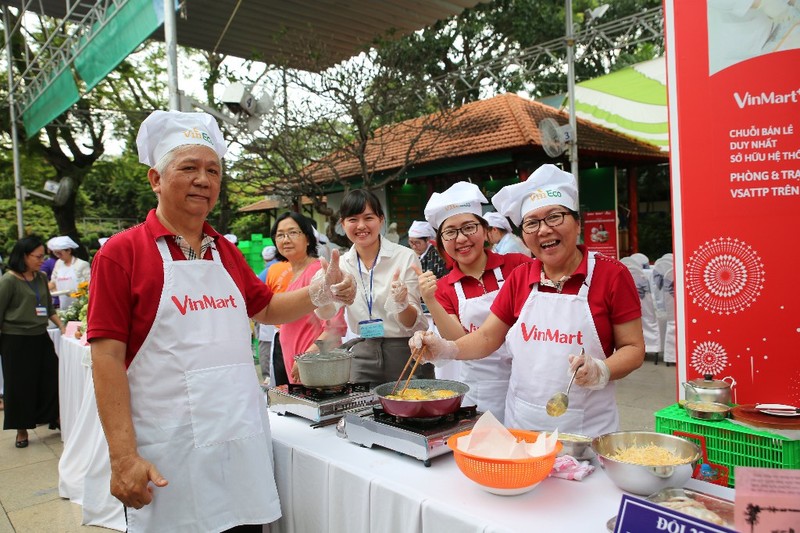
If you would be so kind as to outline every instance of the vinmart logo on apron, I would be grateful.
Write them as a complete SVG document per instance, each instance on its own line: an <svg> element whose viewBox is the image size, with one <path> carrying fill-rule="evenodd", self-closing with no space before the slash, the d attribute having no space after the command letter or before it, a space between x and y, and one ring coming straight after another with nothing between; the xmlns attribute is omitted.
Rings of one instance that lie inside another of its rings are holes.
<svg viewBox="0 0 800 533"><path fill-rule="evenodd" d="M211 309L215 310L229 308L238 308L234 297L232 294L223 298L219 298L209 295L204 295L199 299L192 299L186 294L181 301L178 297L172 295L171 300L176 306L181 315L186 315L186 313Z"/></svg>
<svg viewBox="0 0 800 533"><path fill-rule="evenodd" d="M533 339L534 341L573 345L574 344L583 345L583 335L581 331L574 333L561 332L558 328L554 329L549 328L541 329L534 324L529 330L527 324L522 323L521 327L523 339L527 342Z"/></svg>

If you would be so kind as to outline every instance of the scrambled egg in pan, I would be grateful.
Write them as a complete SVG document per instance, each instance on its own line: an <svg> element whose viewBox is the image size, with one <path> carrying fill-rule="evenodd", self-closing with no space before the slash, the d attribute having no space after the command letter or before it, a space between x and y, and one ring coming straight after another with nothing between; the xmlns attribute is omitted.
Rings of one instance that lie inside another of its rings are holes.
<svg viewBox="0 0 800 533"><path fill-rule="evenodd" d="M405 390L402 394L392 394L384 396L388 399L395 400L432 400L452 398L458 395L459 393L453 390L443 389L434 389L436 390L417 388L410 388Z"/></svg>

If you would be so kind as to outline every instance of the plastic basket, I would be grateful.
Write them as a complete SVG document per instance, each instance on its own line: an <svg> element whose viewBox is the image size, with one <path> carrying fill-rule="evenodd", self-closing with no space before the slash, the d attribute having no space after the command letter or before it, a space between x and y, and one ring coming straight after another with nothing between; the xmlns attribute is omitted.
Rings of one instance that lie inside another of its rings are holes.
<svg viewBox="0 0 800 533"><path fill-rule="evenodd" d="M468 478L490 491L499 494L516 494L529 490L548 476L553 468L557 454L561 451L563 445L558 441L555 449L548 455L523 459L496 459L477 456L464 452L457 448L458 439L471 431L465 431L456 434L449 438L447 444L452 449L457 466ZM528 442L534 442L539 433L532 431L508 429L516 438Z"/></svg>
<svg viewBox="0 0 800 533"><path fill-rule="evenodd" d="M677 403L655 413L655 431L670 434L681 432L705 436L708 462L727 467L730 487L735 485L735 466L795 469L800 468L800 441L787 438L776 434L739 425L727 420L711 422L692 418Z"/></svg>

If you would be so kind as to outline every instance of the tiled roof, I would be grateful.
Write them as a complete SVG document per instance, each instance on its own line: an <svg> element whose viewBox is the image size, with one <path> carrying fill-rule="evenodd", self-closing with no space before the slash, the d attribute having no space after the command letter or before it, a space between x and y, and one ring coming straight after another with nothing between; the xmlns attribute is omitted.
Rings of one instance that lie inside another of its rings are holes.
<svg viewBox="0 0 800 533"><path fill-rule="evenodd" d="M486 100L469 103L454 111L446 132L434 129L421 133L423 125L436 119L438 115L419 118L380 128L367 144L365 157L370 173L396 169L403 165L412 142L414 151L421 154L414 162L415 166L439 160L467 157L501 151L519 151L532 148L543 152L538 124L544 118L554 118L561 124L568 124L568 113L508 92ZM578 156L602 157L621 161L636 161L659 162L669 159L658 147L578 118ZM339 179L361 175L359 162L345 151L340 151L328 157L328 163L332 162ZM334 178L333 169L321 166L313 172L315 180L324 182Z"/></svg>

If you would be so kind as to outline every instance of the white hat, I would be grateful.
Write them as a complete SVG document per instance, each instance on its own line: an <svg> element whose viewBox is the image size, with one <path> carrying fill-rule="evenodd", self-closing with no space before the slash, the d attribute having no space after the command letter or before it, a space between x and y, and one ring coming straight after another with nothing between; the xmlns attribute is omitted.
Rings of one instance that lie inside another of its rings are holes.
<svg viewBox="0 0 800 533"><path fill-rule="evenodd" d="M234 234L225 234L224 237L225 239L234 244L236 244L238 241L238 237Z"/></svg>
<svg viewBox="0 0 800 533"><path fill-rule="evenodd" d="M152 167L167 153L178 146L189 145L199 145L211 147L221 159L226 154L227 147L216 120L210 114L198 112L191 112L165 111L157 110L152 113L141 123L136 140L140 162Z"/></svg>
<svg viewBox="0 0 800 533"><path fill-rule="evenodd" d="M104 244L110 239L107 237L99 237L98 240L100 247L104 246Z"/></svg>
<svg viewBox="0 0 800 533"><path fill-rule="evenodd" d="M545 164L532 173L526 181L504 187L492 197L492 203L500 213L510 218L515 225L519 226L524 216L528 213L539 208L552 205L561 205L573 211L578 211L578 196L577 183L573 175L560 169L553 164Z"/></svg>
<svg viewBox="0 0 800 533"><path fill-rule="evenodd" d="M58 236L50 239L47 243L47 248L53 251L71 249L76 249L80 246L68 236Z"/></svg>
<svg viewBox="0 0 800 533"><path fill-rule="evenodd" d="M265 261L269 261L273 260L276 256L277 248L274 246L267 246L263 248L261 253L262 257Z"/></svg>
<svg viewBox="0 0 800 533"><path fill-rule="evenodd" d="M408 231L408 238L433 238L436 236L436 232L431 225L431 224L425 221L416 221L415 219L412 223Z"/></svg>
<svg viewBox="0 0 800 533"><path fill-rule="evenodd" d="M434 228L438 228L446 219L456 214L469 213L481 216L483 211L481 204L488 202L477 186L467 182L457 182L442 193L433 193L426 206L424 212L425 218Z"/></svg>
<svg viewBox="0 0 800 533"><path fill-rule="evenodd" d="M490 227L498 228L510 233L513 231L506 217L496 212L488 212L482 217L486 220Z"/></svg>

